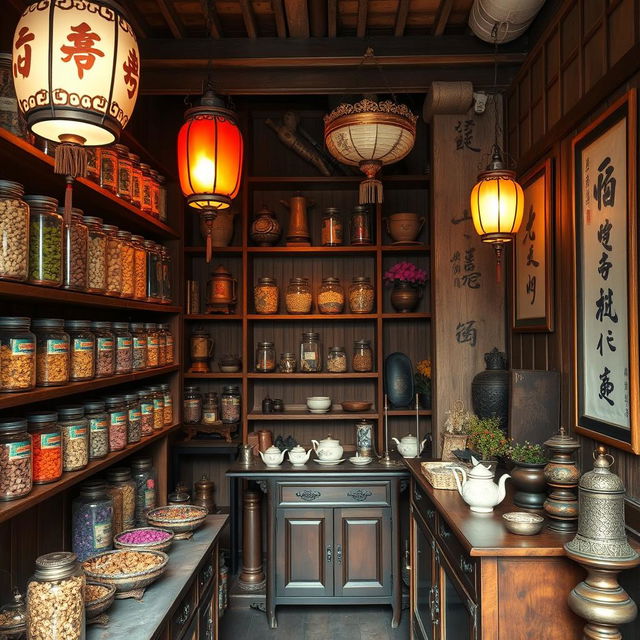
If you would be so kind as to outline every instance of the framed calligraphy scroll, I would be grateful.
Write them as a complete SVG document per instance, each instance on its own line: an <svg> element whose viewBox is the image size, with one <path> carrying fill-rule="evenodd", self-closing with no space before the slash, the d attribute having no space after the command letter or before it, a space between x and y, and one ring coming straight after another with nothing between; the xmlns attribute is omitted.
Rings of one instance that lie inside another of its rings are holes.
<svg viewBox="0 0 640 640"><path fill-rule="evenodd" d="M523 332L549 332L553 330L553 252L552 248L553 204L552 196L553 186L552 163L551 159L545 159L520 179L524 194L524 213L523 222L514 240L513 252L513 330Z"/></svg>
<svg viewBox="0 0 640 640"><path fill-rule="evenodd" d="M576 432L636 454L640 453L639 402L638 308L637 283L638 277L636 203L636 93L633 89L619 100L573 140L574 210L574 251L576 282L575 313L575 350L574 383Z"/></svg>

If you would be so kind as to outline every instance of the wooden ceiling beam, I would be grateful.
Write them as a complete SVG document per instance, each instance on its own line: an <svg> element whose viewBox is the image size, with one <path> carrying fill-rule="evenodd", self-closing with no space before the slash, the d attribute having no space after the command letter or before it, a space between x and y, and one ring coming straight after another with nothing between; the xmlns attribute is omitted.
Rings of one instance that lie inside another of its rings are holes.
<svg viewBox="0 0 640 640"><path fill-rule="evenodd" d="M366 35L367 24L368 6L368 0L358 0L358 12L357 21L356 36L359 38L364 38Z"/></svg>
<svg viewBox="0 0 640 640"><path fill-rule="evenodd" d="M242 10L242 14L245 27L247 34L250 39L257 39L257 33L256 22L250 0L240 0L240 5Z"/></svg>
<svg viewBox="0 0 640 640"><path fill-rule="evenodd" d="M214 0L200 0L201 5L205 20L208 25L209 34L216 39L223 37L223 32L221 24L215 4Z"/></svg>
<svg viewBox="0 0 640 640"><path fill-rule="evenodd" d="M326 0L308 0L309 4L310 36L315 37L326 37L327 33L327 4Z"/></svg>
<svg viewBox="0 0 640 640"><path fill-rule="evenodd" d="M284 0L287 21L290 38L309 38L310 34L309 22L308 5L307 0Z"/></svg>
<svg viewBox="0 0 640 640"><path fill-rule="evenodd" d="M337 35L337 0L328 0L327 18L328 26L328 38L335 38Z"/></svg>
<svg viewBox="0 0 640 640"><path fill-rule="evenodd" d="M183 39L186 34L183 26L173 4L172 0L156 0L159 9L172 34L175 39Z"/></svg>
<svg viewBox="0 0 640 640"><path fill-rule="evenodd" d="M405 31L409 8L409 0L400 0L398 6L395 23L394 30L394 36L398 37L402 37Z"/></svg>
<svg viewBox="0 0 640 640"><path fill-rule="evenodd" d="M279 38L287 38L287 30L283 4L283 0L271 0L272 9L274 13L274 15L276 26L277 34Z"/></svg>
<svg viewBox="0 0 640 640"><path fill-rule="evenodd" d="M434 36L440 36L443 34L453 7L453 0L440 0L440 2L434 22L433 33Z"/></svg>

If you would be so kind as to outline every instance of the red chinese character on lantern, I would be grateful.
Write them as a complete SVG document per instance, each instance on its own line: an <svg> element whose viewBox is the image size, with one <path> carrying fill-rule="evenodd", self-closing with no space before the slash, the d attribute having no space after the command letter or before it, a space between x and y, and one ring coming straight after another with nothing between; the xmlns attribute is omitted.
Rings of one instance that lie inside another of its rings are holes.
<svg viewBox="0 0 640 640"><path fill-rule="evenodd" d="M98 49L93 47L96 41L101 40L100 36L95 33L91 32L91 27L84 22L75 27L71 27L71 33L66 37L74 46L64 45L60 49L67 56L62 58L63 63L69 62L73 56L78 72L78 77L82 79L85 70L89 70L93 67L96 56L104 57L104 53Z"/></svg>
<svg viewBox="0 0 640 640"><path fill-rule="evenodd" d="M139 61L135 49L130 49L127 60L123 64L123 69L125 72L124 81L127 86L132 88L127 88L128 97L132 99L137 89L139 73Z"/></svg>
<svg viewBox="0 0 640 640"><path fill-rule="evenodd" d="M31 47L28 43L33 41L35 39L35 35L29 32L29 27L25 26L20 29L15 45L16 52L24 46L24 55L18 54L13 65L13 72L14 78L17 78L18 72L24 78L28 77L30 73L31 59L31 55L32 51Z"/></svg>

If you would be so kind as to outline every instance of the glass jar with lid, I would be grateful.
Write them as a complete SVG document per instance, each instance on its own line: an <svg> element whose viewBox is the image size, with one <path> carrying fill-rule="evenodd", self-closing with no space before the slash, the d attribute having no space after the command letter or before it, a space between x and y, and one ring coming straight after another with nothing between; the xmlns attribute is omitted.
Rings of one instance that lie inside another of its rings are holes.
<svg viewBox="0 0 640 640"><path fill-rule="evenodd" d="M70 375L70 337L64 330L64 319L38 318L32 321L32 325L36 338L36 386L60 386L68 383Z"/></svg>
<svg viewBox="0 0 640 640"><path fill-rule="evenodd" d="M131 202L134 206L141 207L142 186L143 178L140 166L140 159L138 155L133 153L129 153L129 158L132 164L132 179Z"/></svg>
<svg viewBox="0 0 640 640"><path fill-rule="evenodd" d="M154 430L154 417L153 394L147 389L142 389L137 392L140 403L141 413L141 432L142 438L153 434Z"/></svg>
<svg viewBox="0 0 640 640"><path fill-rule="evenodd" d="M257 342L255 368L256 372L265 373L270 373L275 371L276 364L274 343L267 341Z"/></svg>
<svg viewBox="0 0 640 640"><path fill-rule="evenodd" d="M368 205L356 205L353 210L350 227L351 245L373 245L371 225L371 216Z"/></svg>
<svg viewBox="0 0 640 640"><path fill-rule="evenodd" d="M127 443L129 444L139 442L142 436L141 431L141 414L140 401L137 392L124 394L124 398L127 408L128 413L127 436Z"/></svg>
<svg viewBox="0 0 640 640"><path fill-rule="evenodd" d="M319 333L313 332L302 332L302 340L300 344L300 371L304 373L319 373L322 369L322 360L321 347Z"/></svg>
<svg viewBox="0 0 640 640"><path fill-rule="evenodd" d="M241 398L238 386L235 385L223 386L220 404L222 422L226 424L238 424L241 418Z"/></svg>
<svg viewBox="0 0 640 640"><path fill-rule="evenodd" d="M157 324L155 323L145 323L144 326L147 336L147 368L159 367L159 338Z"/></svg>
<svg viewBox="0 0 640 640"><path fill-rule="evenodd" d="M23 197L30 209L29 258L29 283L57 287L63 285L63 217L56 212L58 204L57 199L40 195L28 195Z"/></svg>
<svg viewBox="0 0 640 640"><path fill-rule="evenodd" d="M165 364L169 365L173 364L175 360L174 349L174 339L173 334L168 323L163 323L158 325L160 329L164 332L165 338Z"/></svg>
<svg viewBox="0 0 640 640"><path fill-rule="evenodd" d="M354 342L354 346L352 362L352 368L354 372L369 372L373 371L373 353L371 347L371 340L359 339Z"/></svg>
<svg viewBox="0 0 640 640"><path fill-rule="evenodd" d="M169 383L162 383L160 386L163 393L164 405L164 426L170 426L173 422L173 400Z"/></svg>
<svg viewBox="0 0 640 640"><path fill-rule="evenodd" d="M48 553L37 558L35 562L35 571L27 584L27 638L33 639L46 637L47 640L85 640L86 636L84 599L86 582L85 573L74 552L61 552ZM43 621L45 621L47 633L43 635Z"/></svg>
<svg viewBox="0 0 640 640"><path fill-rule="evenodd" d="M111 323L106 321L95 321L91 323L91 327L96 339L96 377L101 378L115 375L115 337L111 327Z"/></svg>
<svg viewBox="0 0 640 640"><path fill-rule="evenodd" d="M69 335L70 341L70 381L75 382L93 379L95 376L95 336L91 330L91 322L87 320L66 320L64 324L65 329Z"/></svg>
<svg viewBox="0 0 640 640"><path fill-rule="evenodd" d="M148 388L152 394L154 413L154 430L161 430L164 426L164 394L160 385L150 385Z"/></svg>
<svg viewBox="0 0 640 640"><path fill-rule="evenodd" d="M121 297L131 299L134 295L134 248L131 239L132 235L129 231L119 230L116 237L120 240L121 262Z"/></svg>
<svg viewBox="0 0 640 640"><path fill-rule="evenodd" d="M279 288L274 278L268 277L263 277L258 279L257 284L254 289L254 304L256 313L264 315L277 314L279 303Z"/></svg>
<svg viewBox="0 0 640 640"><path fill-rule="evenodd" d="M194 385L189 385L184 387L183 404L183 422L186 424L200 424L202 417L202 396L199 387Z"/></svg>
<svg viewBox="0 0 640 640"><path fill-rule="evenodd" d="M91 293L97 293L101 294L105 293L107 277L107 237L103 229L103 222L101 218L92 216L84 216L84 222L88 230L88 262L87 285L87 291Z"/></svg>
<svg viewBox="0 0 640 640"><path fill-rule="evenodd" d="M47 484L59 480L63 471L61 430L57 422L57 413L50 411L41 411L27 413L28 429L32 439L32 475L34 484Z"/></svg>
<svg viewBox="0 0 640 640"><path fill-rule="evenodd" d="M134 285L133 298L142 301L146 300L147 272L147 261L146 250L144 246L144 238L139 235L132 235L131 238L134 254L134 262L133 266L134 276Z"/></svg>
<svg viewBox="0 0 640 640"><path fill-rule="evenodd" d="M116 356L115 373L120 374L131 373L133 364L133 338L129 328L129 323L125 322L114 322L112 325L115 338Z"/></svg>
<svg viewBox="0 0 640 640"><path fill-rule="evenodd" d="M297 363L296 354L292 352L285 352L280 355L279 368L280 373L295 373L297 370Z"/></svg>
<svg viewBox="0 0 640 640"><path fill-rule="evenodd" d="M100 186L105 189L115 194L117 193L117 184L118 180L117 171L117 153L114 145L110 145L101 147L100 158Z"/></svg>
<svg viewBox="0 0 640 640"><path fill-rule="evenodd" d="M373 287L370 278L365 276L358 276L353 278L352 283L349 289L349 304L351 312L357 314L366 314L373 313L375 296Z"/></svg>
<svg viewBox="0 0 640 640"><path fill-rule="evenodd" d="M329 349L327 360L327 372L332 373L343 373L347 371L347 358L345 348L342 346L334 346Z"/></svg>
<svg viewBox="0 0 640 640"><path fill-rule="evenodd" d="M122 144L114 144L117 155L117 195L126 201L131 201L132 188L133 170L128 148Z"/></svg>
<svg viewBox="0 0 640 640"><path fill-rule="evenodd" d="M153 467L151 458L147 457L140 457L131 460L131 469L132 477L136 484L136 503L135 514L136 526L147 526L146 516L148 512L156 507L156 473Z"/></svg>
<svg viewBox="0 0 640 640"><path fill-rule="evenodd" d="M0 392L15 392L31 390L36 386L36 339L34 334L30 331L31 319L27 317L0 317Z"/></svg>
<svg viewBox="0 0 640 640"><path fill-rule="evenodd" d="M162 281L161 288L161 302L167 304L171 303L172 299L172 280L171 276L172 270L172 259L167 248L162 246L160 250L161 268Z"/></svg>
<svg viewBox="0 0 640 640"><path fill-rule="evenodd" d="M158 206L159 212L159 219L165 223L168 219L167 198L167 194L166 179L163 175L159 174L157 176L159 196L159 202Z"/></svg>
<svg viewBox="0 0 640 640"><path fill-rule="evenodd" d="M301 277L295 277L290 279L289 283L287 287L285 299L287 312L291 314L306 314L311 312L312 304L312 294L308 279Z"/></svg>
<svg viewBox="0 0 640 640"><path fill-rule="evenodd" d="M82 562L91 556L111 550L113 537L112 527L113 515L113 502L106 489L106 485L102 480L92 479L80 485L79 494L72 502L72 523L71 528L72 550Z"/></svg>
<svg viewBox="0 0 640 640"><path fill-rule="evenodd" d="M87 165L86 177L97 184L100 182L100 147L84 147L86 155Z"/></svg>
<svg viewBox="0 0 640 640"><path fill-rule="evenodd" d="M109 470L106 475L107 481L111 488L121 494L122 498L122 525L124 531L135 527L135 510L136 504L135 500L136 484L132 477L130 469L125 467L116 467Z"/></svg>
<svg viewBox="0 0 640 640"><path fill-rule="evenodd" d="M30 209L24 198L24 187L16 182L5 180L0 180L0 278L3 279L23 282L28 278L29 256L29 239Z"/></svg>
<svg viewBox="0 0 640 640"><path fill-rule="evenodd" d="M158 174L155 169L151 168L150 170L151 182L151 215L159 219L159 200L160 196L159 189Z"/></svg>
<svg viewBox="0 0 640 640"><path fill-rule="evenodd" d="M26 604L23 596L17 587L14 587L11 602L0 606L0 633L4 640L24 640L26 632Z"/></svg>
<svg viewBox="0 0 640 640"><path fill-rule="evenodd" d="M107 251L106 268L106 287L105 294L111 296L120 297L122 289L122 255L121 240L118 236L118 229L115 225L103 224L103 230L107 239L106 247Z"/></svg>
<svg viewBox="0 0 640 640"><path fill-rule="evenodd" d="M162 367L166 365L166 333L163 328L163 324L158 322L157 327L158 349L158 366Z"/></svg>
<svg viewBox="0 0 640 640"><path fill-rule="evenodd" d="M128 412L124 396L120 395L104 396L105 409L109 417L109 448L110 452L122 450L126 447L127 442L128 420Z"/></svg>
<svg viewBox="0 0 640 640"><path fill-rule="evenodd" d="M147 276L146 301L151 302L161 302L161 261L159 247L153 240L145 240L144 245L147 257Z"/></svg>
<svg viewBox="0 0 640 640"><path fill-rule="evenodd" d="M88 420L84 416L84 405L65 405L57 407L58 421L62 436L63 468L64 472L76 471L85 468L89 461L89 439Z"/></svg>
<svg viewBox="0 0 640 640"><path fill-rule="evenodd" d="M152 205L153 179L151 173L151 169L150 165L141 162L140 165L142 176L141 207L142 211L151 214L152 212Z"/></svg>
<svg viewBox="0 0 640 640"><path fill-rule="evenodd" d="M345 297L344 290L338 278L334 277L324 277L317 296L318 311L323 314L337 314L342 313L344 309Z"/></svg>
<svg viewBox="0 0 640 640"><path fill-rule="evenodd" d="M73 207L70 223L64 226L64 264L63 285L65 289L83 291L87 290L88 274L88 229L84 222L84 218L82 210ZM64 208L60 207L57 212L62 216L64 215Z"/></svg>
<svg viewBox="0 0 640 640"><path fill-rule="evenodd" d="M322 246L339 246L343 244L343 227L342 218L338 209L334 207L328 207L325 211L322 221L321 236Z"/></svg>
<svg viewBox="0 0 640 640"><path fill-rule="evenodd" d="M27 421L23 418L7 418L0 421L0 462L2 469L0 476L0 501L7 501L16 499L29 494L32 488L32 443L31 436L27 430Z"/></svg>
<svg viewBox="0 0 640 640"><path fill-rule="evenodd" d="M132 336L132 371L141 371L147 368L147 334L143 323L131 323L130 328Z"/></svg>
<svg viewBox="0 0 640 640"><path fill-rule="evenodd" d="M104 401L97 399L92 399L84 402L85 417L87 417L89 433L89 459L94 460L106 457L109 452L109 417L105 409L105 405Z"/></svg>
<svg viewBox="0 0 640 640"><path fill-rule="evenodd" d="M218 396L217 392L208 392L204 395L202 415L202 423L210 425L217 423L220 419Z"/></svg>

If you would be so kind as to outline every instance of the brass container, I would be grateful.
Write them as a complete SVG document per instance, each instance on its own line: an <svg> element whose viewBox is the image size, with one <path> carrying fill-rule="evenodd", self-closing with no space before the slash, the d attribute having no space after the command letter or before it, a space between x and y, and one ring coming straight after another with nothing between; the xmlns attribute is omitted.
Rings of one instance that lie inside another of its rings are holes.
<svg viewBox="0 0 640 640"><path fill-rule="evenodd" d="M209 360L213 358L215 343L207 331L195 331L191 334L190 343L190 355L192 363L189 372L194 373L210 373Z"/></svg>
<svg viewBox="0 0 640 640"><path fill-rule="evenodd" d="M207 312L229 314L233 313L237 300L237 293L238 285L237 281L224 266L219 265L212 274L210 279L207 284Z"/></svg>
<svg viewBox="0 0 640 640"><path fill-rule="evenodd" d="M194 497L191 504L203 507L207 509L209 514L215 513L216 509L214 498L215 485L213 481L209 480L207 475L205 473L200 480L194 483Z"/></svg>

